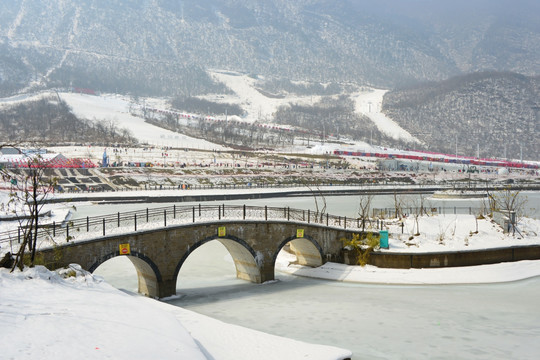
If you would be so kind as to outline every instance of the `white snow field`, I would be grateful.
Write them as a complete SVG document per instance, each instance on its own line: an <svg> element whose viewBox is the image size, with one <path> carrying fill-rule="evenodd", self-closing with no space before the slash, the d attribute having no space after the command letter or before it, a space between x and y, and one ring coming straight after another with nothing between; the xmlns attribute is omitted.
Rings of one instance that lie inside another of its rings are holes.
<svg viewBox="0 0 540 360"><path fill-rule="evenodd" d="M90 120L103 121L114 121L119 128L126 128L130 130L135 138L141 142L156 146L181 147L185 147L210 150L214 149L221 150L226 148L202 139L197 139L175 132L157 127L147 123L142 118L134 116L129 113L129 107L130 103L129 99L121 96L113 95L104 95L98 96L74 93L60 93L60 97L72 108L74 113L79 117Z"/></svg>
<svg viewBox="0 0 540 360"><path fill-rule="evenodd" d="M259 121L269 123L273 115L280 106L285 106L293 103L305 105L312 104L319 100L321 96L301 96L289 95L277 98L275 97L269 97L257 90L255 86L256 80L248 75L232 72L215 70L210 72L210 75L230 88L236 95L230 95L220 96L220 99L212 99L216 101L226 102L240 105L247 113L244 120L250 122Z"/></svg>
<svg viewBox="0 0 540 360"><path fill-rule="evenodd" d="M396 139L402 139L406 141L414 141L420 143L418 139L402 128L394 121L381 112L383 98L387 90L373 89L371 91L363 92L354 95L356 112L365 115L370 118L380 131Z"/></svg>
<svg viewBox="0 0 540 360"><path fill-rule="evenodd" d="M127 294L110 286L99 277L89 274L74 264L70 269L62 270L61 274L72 273L66 278L41 266L11 273L6 269L0 269L0 319L3 325L0 329L0 341L2 345L2 359L131 359L183 359L187 360L208 359L222 360L255 359L312 359L317 360L344 359L351 356L350 351L329 346L314 345L266 334L229 324L145 297Z"/></svg>

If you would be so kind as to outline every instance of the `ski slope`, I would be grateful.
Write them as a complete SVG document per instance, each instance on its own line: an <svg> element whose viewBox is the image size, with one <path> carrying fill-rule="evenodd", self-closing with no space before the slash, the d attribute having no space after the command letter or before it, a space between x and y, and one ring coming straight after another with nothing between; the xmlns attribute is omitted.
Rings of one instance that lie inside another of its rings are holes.
<svg viewBox="0 0 540 360"><path fill-rule="evenodd" d="M225 150L225 147L209 142L203 139L198 139L168 130L146 123L142 118L131 115L129 112L130 101L125 97L118 95L106 95L98 96L75 93L60 93L59 97L69 105L76 116L94 121L111 121L115 123L118 128L126 128L130 130L135 138L140 142L155 146L168 147L189 148L207 150Z"/></svg>

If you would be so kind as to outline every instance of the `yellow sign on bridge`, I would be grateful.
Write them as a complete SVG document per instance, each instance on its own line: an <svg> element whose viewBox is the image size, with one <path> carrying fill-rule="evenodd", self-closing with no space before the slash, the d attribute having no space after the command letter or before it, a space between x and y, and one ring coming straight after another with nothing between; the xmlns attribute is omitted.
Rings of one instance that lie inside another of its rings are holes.
<svg viewBox="0 0 540 360"><path fill-rule="evenodd" d="M226 227L222 226L223 227L218 227L218 237L225 237L226 235Z"/></svg>
<svg viewBox="0 0 540 360"><path fill-rule="evenodd" d="M130 255L130 244L128 243L124 244L119 244L119 249L120 255Z"/></svg>

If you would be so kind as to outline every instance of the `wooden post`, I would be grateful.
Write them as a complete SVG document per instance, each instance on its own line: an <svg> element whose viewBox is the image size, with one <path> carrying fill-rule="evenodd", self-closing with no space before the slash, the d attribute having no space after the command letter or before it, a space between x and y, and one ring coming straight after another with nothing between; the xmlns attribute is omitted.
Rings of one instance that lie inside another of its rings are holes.
<svg viewBox="0 0 540 360"><path fill-rule="evenodd" d="M55 230L56 226L54 220L53 223L53 237L57 236L56 235Z"/></svg>
<svg viewBox="0 0 540 360"><path fill-rule="evenodd" d="M105 236L105 218L102 219L103 227L103 236Z"/></svg>
<svg viewBox="0 0 540 360"><path fill-rule="evenodd" d="M265 221L269 220L268 219L268 216L267 205L265 205Z"/></svg>
<svg viewBox="0 0 540 360"><path fill-rule="evenodd" d="M243 218L245 221L246 215L246 206L244 203L243 208Z"/></svg>
<svg viewBox="0 0 540 360"><path fill-rule="evenodd" d="M150 209L146 208L146 222L149 222L149 210Z"/></svg>
<svg viewBox="0 0 540 360"><path fill-rule="evenodd" d="M195 222L195 208L193 205L193 211L192 222ZM200 203L199 205L199 210L200 208Z"/></svg>
<svg viewBox="0 0 540 360"><path fill-rule="evenodd" d="M87 215L86 222L87 232L89 232L89 218Z"/></svg>
<svg viewBox="0 0 540 360"><path fill-rule="evenodd" d="M166 209L164 209L164 227L168 226L167 225L167 216Z"/></svg>
<svg viewBox="0 0 540 360"><path fill-rule="evenodd" d="M117 226L120 227L120 212L118 212L117 215Z"/></svg>
<svg viewBox="0 0 540 360"><path fill-rule="evenodd" d="M138 215L134 214L134 230L137 231L137 216Z"/></svg>
<svg viewBox="0 0 540 360"><path fill-rule="evenodd" d="M308 213L307 222L310 223L310 211L308 208Z"/></svg>

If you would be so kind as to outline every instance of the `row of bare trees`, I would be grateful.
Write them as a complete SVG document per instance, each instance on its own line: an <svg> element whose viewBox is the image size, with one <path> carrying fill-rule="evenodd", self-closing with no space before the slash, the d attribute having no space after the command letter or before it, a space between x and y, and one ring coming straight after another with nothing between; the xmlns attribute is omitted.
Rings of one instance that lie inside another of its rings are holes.
<svg viewBox="0 0 540 360"><path fill-rule="evenodd" d="M515 231L520 220L524 217L527 203L527 198L522 195L520 190L515 190L510 187L506 187L500 191L487 191L487 201L483 205L476 217L487 215L493 216L493 213L498 212L503 214L511 221L511 225ZM401 219L409 216L414 219L414 223L413 232L415 236L420 235L419 220L421 216L431 214L431 207L426 196L422 194L405 198L394 192L393 199L395 217ZM371 212L374 195L365 193L359 196L358 207L358 218L362 223L362 233L366 228L366 223L371 224L372 220ZM478 232L478 223L476 220L476 232ZM407 208L410 213L406 213Z"/></svg>

